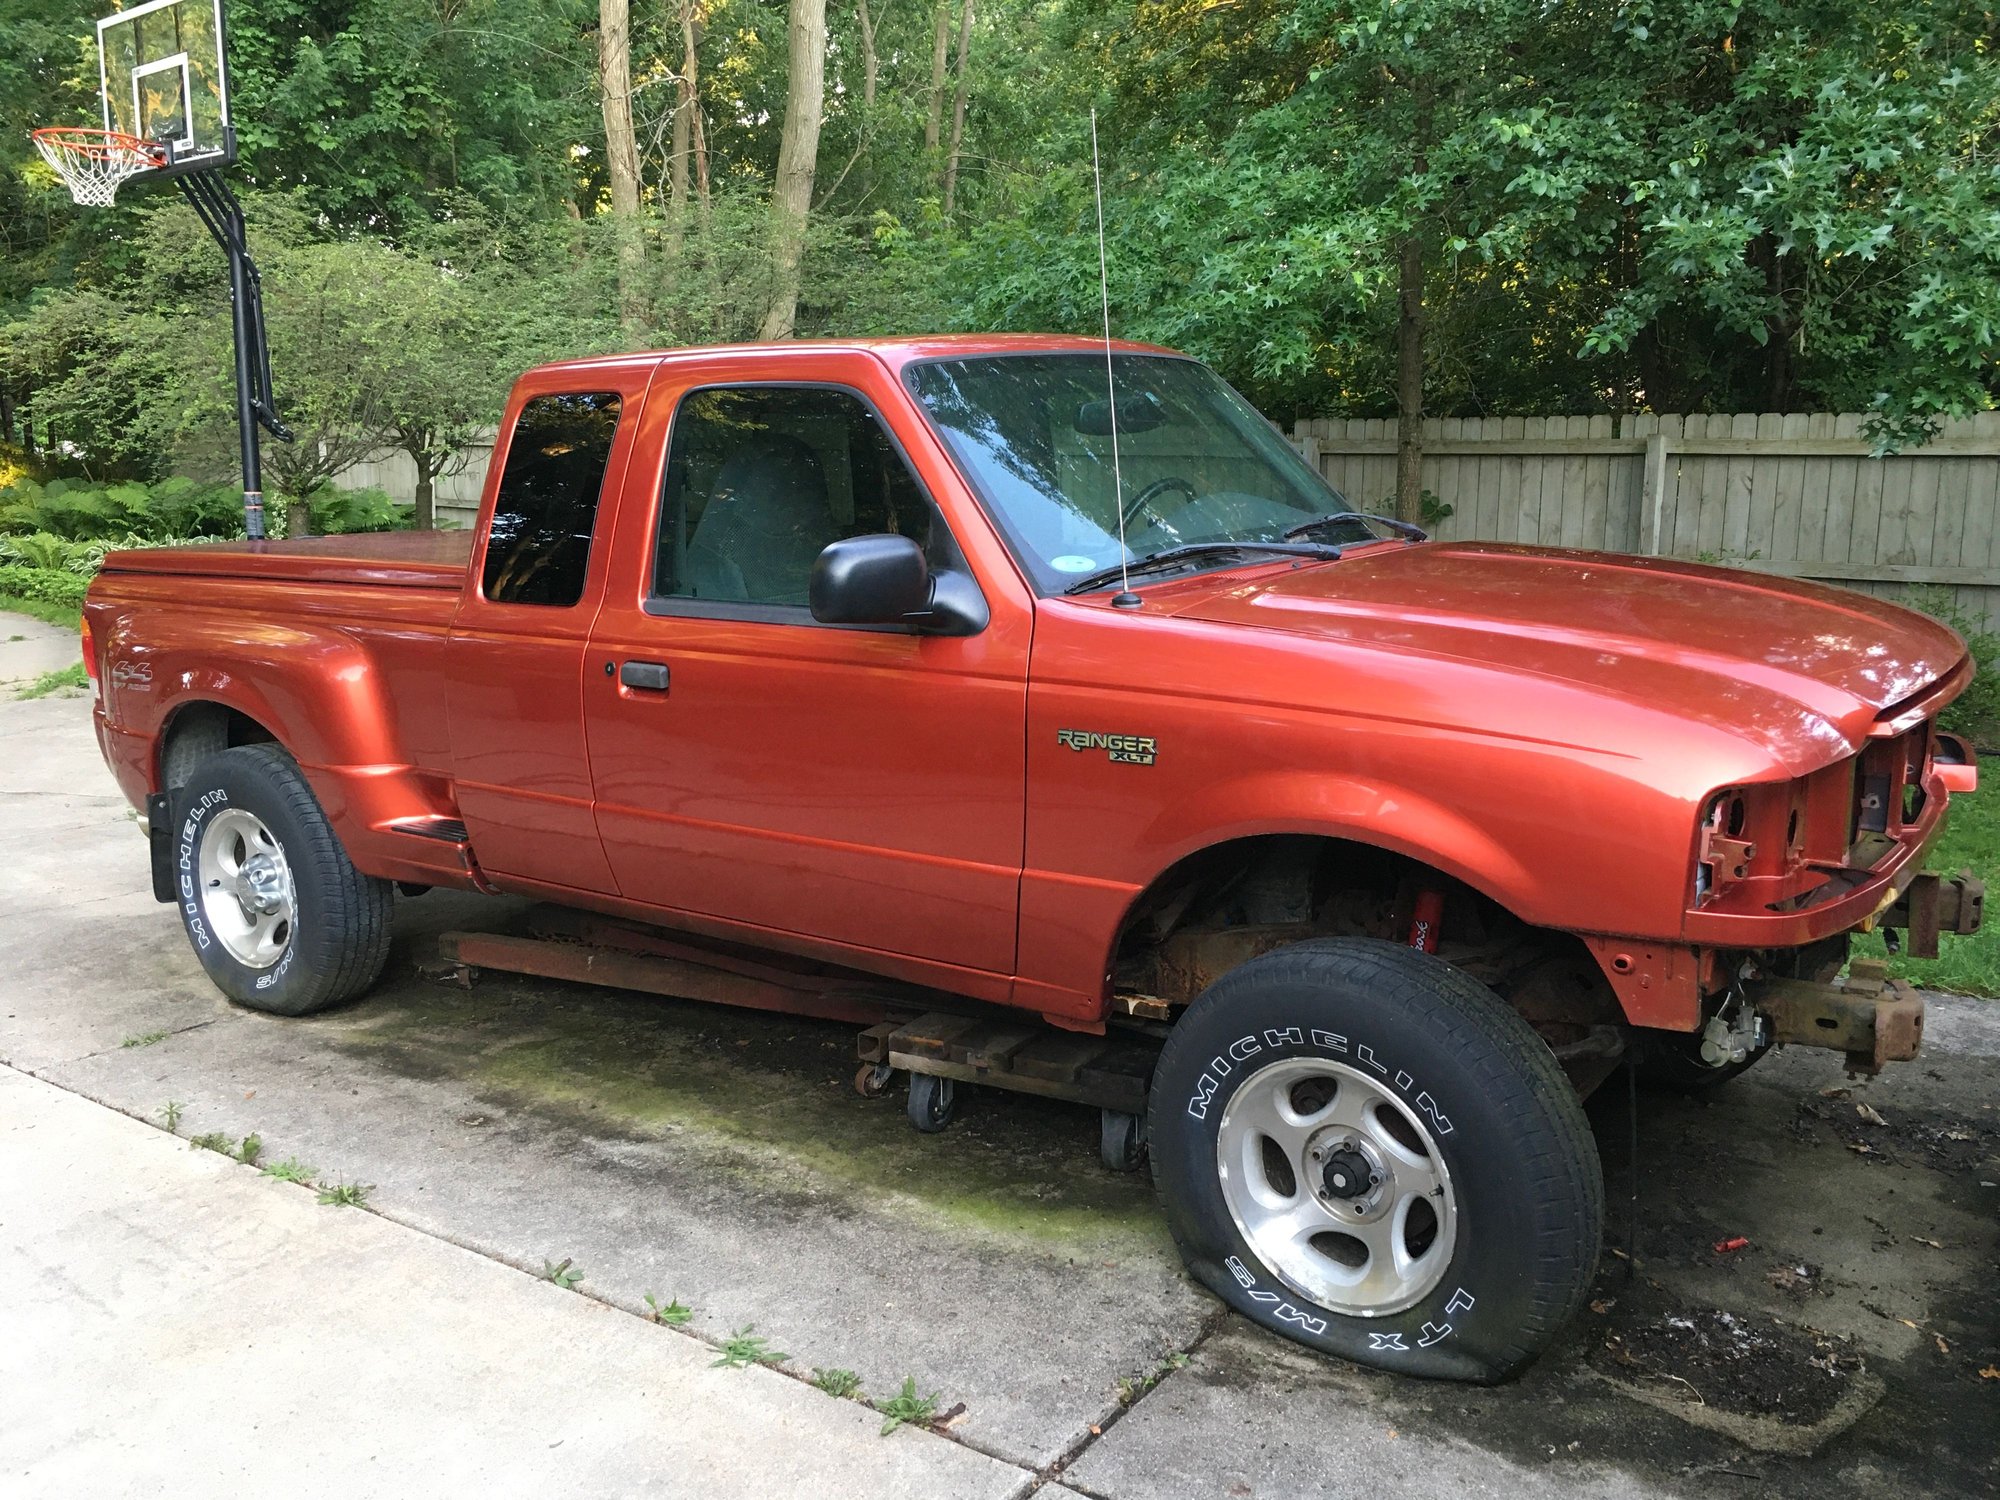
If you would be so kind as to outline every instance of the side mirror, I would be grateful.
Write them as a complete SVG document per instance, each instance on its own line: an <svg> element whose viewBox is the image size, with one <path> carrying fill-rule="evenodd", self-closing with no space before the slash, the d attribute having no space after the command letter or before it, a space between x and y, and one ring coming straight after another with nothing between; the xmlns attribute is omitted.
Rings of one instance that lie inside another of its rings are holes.
<svg viewBox="0 0 2000 1500"><path fill-rule="evenodd" d="M808 590L811 613L818 622L833 624L867 624L900 623L929 611L932 599L932 577L921 546L898 534L872 534L838 540L825 547L814 563Z"/></svg>

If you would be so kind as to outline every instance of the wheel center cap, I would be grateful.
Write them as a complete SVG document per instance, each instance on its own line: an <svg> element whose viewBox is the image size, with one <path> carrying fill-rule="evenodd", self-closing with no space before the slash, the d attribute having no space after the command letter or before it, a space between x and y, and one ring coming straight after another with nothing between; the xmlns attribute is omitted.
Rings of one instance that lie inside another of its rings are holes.
<svg viewBox="0 0 2000 1500"><path fill-rule="evenodd" d="M246 862L236 880L236 898L248 916L266 915L280 910L284 897L284 878L275 861L264 855L256 855Z"/></svg>
<svg viewBox="0 0 2000 1500"><path fill-rule="evenodd" d="M1323 1164L1323 1182L1326 1195L1337 1199L1348 1200L1367 1194L1371 1187L1372 1169L1370 1163L1357 1151L1344 1149L1330 1152Z"/></svg>

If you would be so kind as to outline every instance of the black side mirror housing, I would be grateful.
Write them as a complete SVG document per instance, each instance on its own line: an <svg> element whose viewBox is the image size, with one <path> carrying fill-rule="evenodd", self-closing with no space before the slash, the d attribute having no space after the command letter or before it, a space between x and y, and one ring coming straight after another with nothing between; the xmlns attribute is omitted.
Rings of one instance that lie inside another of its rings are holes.
<svg viewBox="0 0 2000 1500"><path fill-rule="evenodd" d="M904 535L886 533L844 538L826 546L815 561L809 584L809 603L813 618L820 623L854 625L905 624L933 634L976 634L989 620L984 600L970 578L948 570L933 576L922 548Z"/></svg>

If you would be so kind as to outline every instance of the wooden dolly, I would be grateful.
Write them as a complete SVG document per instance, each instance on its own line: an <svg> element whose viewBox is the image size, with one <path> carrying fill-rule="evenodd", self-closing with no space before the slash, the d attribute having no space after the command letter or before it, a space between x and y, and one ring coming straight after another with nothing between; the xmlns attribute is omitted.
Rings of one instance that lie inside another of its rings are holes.
<svg viewBox="0 0 2000 1500"><path fill-rule="evenodd" d="M908 1112L914 1127L929 1134L945 1129L956 1113L958 1081L1092 1105L1100 1108L1100 1155L1107 1166L1116 1171L1135 1171L1144 1161L1146 1096L1158 1049L1141 1040L1076 1033L1012 1019L933 1012L909 1021L884 1021L859 1034L856 1050L862 1064L855 1086L870 1098L886 1092L898 1070L910 1073Z"/></svg>

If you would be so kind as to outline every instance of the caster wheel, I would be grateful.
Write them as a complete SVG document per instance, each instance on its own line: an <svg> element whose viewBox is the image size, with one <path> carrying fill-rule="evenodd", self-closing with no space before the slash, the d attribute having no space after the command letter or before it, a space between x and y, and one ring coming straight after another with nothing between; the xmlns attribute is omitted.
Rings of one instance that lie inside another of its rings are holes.
<svg viewBox="0 0 2000 1500"><path fill-rule="evenodd" d="M855 1074L853 1082L857 1092L864 1098L879 1098L885 1094L893 1080L895 1070L888 1063L863 1063Z"/></svg>
<svg viewBox="0 0 2000 1500"><path fill-rule="evenodd" d="M921 1073L911 1073L907 1106L910 1121L916 1129L925 1133L940 1133L951 1123L956 1111L956 1088L954 1080Z"/></svg>
<svg viewBox="0 0 2000 1500"><path fill-rule="evenodd" d="M1104 1108L1101 1112L1100 1153L1103 1163L1112 1171L1124 1173L1138 1170L1145 1161L1147 1146L1144 1116Z"/></svg>

